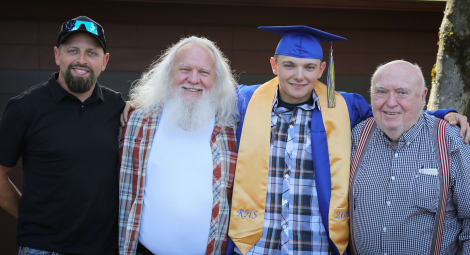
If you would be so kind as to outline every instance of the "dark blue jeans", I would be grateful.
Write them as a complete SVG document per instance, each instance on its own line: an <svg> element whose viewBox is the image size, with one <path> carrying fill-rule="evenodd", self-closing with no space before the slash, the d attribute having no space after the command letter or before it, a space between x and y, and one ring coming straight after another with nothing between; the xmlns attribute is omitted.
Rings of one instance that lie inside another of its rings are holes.
<svg viewBox="0 0 470 255"><path fill-rule="evenodd" d="M40 250L28 247L19 246L21 247L19 247L18 255L64 255L64 254L56 252L50 251Z"/></svg>

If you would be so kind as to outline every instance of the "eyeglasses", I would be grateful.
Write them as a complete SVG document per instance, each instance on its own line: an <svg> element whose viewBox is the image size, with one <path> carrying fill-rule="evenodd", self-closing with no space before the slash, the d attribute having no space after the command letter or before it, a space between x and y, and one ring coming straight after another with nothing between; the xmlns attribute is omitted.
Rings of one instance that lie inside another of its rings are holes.
<svg viewBox="0 0 470 255"><path fill-rule="evenodd" d="M78 20L70 20L66 22L65 22L63 26L63 32L70 32L78 30L84 30L80 28L83 26L82 24L86 31L87 31L98 36L103 34L102 28L95 23L94 22Z"/></svg>

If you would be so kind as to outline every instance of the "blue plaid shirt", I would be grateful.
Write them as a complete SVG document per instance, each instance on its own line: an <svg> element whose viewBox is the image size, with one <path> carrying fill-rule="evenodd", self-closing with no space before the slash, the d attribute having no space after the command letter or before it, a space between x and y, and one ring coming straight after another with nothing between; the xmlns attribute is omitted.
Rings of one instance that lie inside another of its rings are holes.
<svg viewBox="0 0 470 255"><path fill-rule="evenodd" d="M327 234L321 221L313 169L310 133L312 110L320 107L317 96L313 93L313 105L307 104L300 105L291 110L278 105L277 96L273 104L271 127L270 169L267 188L266 211L264 220L262 237L247 254L267 254L271 255L280 254L328 254L328 239ZM289 241L281 244L281 216L283 209L288 211L288 226L285 231L289 232ZM282 191L286 189L287 184L289 192L287 201L283 201ZM236 247L235 253L240 253Z"/></svg>

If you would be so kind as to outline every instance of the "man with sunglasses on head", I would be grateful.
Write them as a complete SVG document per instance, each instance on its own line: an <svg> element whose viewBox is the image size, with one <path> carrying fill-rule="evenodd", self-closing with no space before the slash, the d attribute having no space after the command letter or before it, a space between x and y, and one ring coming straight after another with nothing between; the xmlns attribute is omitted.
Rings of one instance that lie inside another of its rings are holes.
<svg viewBox="0 0 470 255"><path fill-rule="evenodd" d="M33 87L9 100L0 125L0 206L5 210L18 219L17 240L20 246L19 254L43 254L47 255L76 254L117 254L118 173L117 169L119 122L119 115L124 105L121 95L99 84L97 79L107 66L109 55L106 50L106 41L103 29L100 24L85 16L80 16L62 24L58 37L57 45L54 49L55 61L59 68L59 72L52 75L48 81ZM16 164L21 155L24 174L22 196L8 178L8 174Z"/></svg>

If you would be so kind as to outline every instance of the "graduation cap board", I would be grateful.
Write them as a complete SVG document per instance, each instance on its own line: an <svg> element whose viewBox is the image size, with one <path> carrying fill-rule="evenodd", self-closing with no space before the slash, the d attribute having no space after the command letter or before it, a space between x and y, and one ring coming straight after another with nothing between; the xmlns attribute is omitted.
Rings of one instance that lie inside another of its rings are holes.
<svg viewBox="0 0 470 255"><path fill-rule="evenodd" d="M321 45L321 42L331 42L327 84L328 104L329 108L335 107L335 101L334 92L335 88L333 55L332 42L335 41L347 40L346 38L304 25L293 25L291 26L258 26L259 29L281 35L281 39L278 44L275 53L276 54L300 58L323 59L323 53Z"/></svg>

